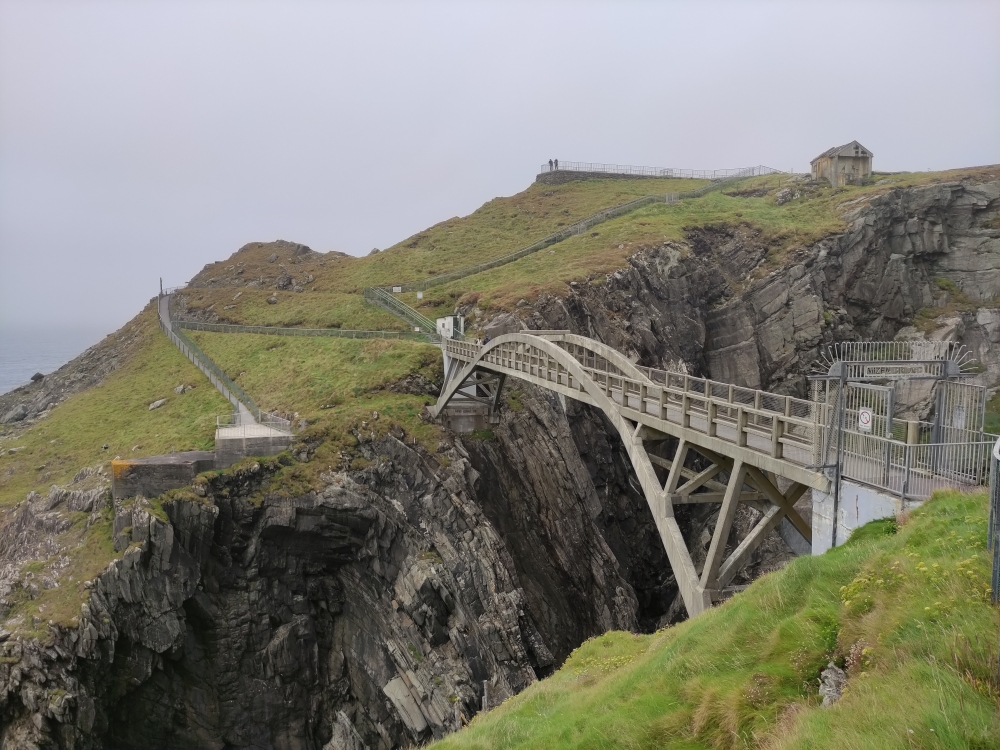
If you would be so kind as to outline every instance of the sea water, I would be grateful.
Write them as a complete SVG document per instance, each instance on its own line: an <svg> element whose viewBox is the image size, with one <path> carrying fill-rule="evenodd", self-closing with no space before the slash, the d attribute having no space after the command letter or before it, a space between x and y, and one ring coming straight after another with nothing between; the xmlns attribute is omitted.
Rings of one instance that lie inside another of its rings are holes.
<svg viewBox="0 0 1000 750"><path fill-rule="evenodd" d="M14 388L29 382L32 375L38 372L48 375L102 339L106 332L93 330L67 330L63 329L13 330L0 327L0 394L6 393Z"/></svg>

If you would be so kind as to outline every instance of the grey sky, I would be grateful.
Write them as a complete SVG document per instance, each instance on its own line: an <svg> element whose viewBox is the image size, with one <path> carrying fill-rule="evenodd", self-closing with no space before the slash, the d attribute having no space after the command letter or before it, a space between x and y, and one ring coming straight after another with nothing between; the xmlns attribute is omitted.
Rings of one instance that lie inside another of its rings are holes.
<svg viewBox="0 0 1000 750"><path fill-rule="evenodd" d="M391 244L442 219L468 213L492 197L521 191L548 157L701 169L762 165L802 171L819 151L856 138L874 151L876 170L938 169L1000 162L1000 4L985 2L766 3L762 2L590 3L344 3L280 1L49 2L0 0L0 327L64 324L111 329L128 320L155 292L159 275L170 285L184 282L206 263L225 258L245 242L281 238L357 254Z"/></svg>

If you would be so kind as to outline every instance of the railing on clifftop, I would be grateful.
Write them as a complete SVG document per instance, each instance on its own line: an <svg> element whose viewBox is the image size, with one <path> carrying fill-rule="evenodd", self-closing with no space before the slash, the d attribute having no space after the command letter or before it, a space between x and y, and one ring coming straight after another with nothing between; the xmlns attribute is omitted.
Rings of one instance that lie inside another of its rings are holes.
<svg viewBox="0 0 1000 750"><path fill-rule="evenodd" d="M241 403L260 424L266 423L274 429L291 432L291 421L261 410L244 390L227 376L223 370L194 342L184 334L179 325L169 318L169 295L180 288L166 290L158 299L158 303L165 305L166 321L163 314L158 315L158 323L161 329L181 352L196 366L234 407L234 420L239 420L239 408Z"/></svg>
<svg viewBox="0 0 1000 750"><path fill-rule="evenodd" d="M415 281L395 284L384 287L369 287L364 290L365 299L380 306L414 326L432 332L436 330L433 322L393 296L398 293L421 292L431 288L508 264L577 235L599 224L655 203L675 204L680 200L699 197L733 182L755 176L780 173L780 171L763 165L735 170L716 170L712 172L714 181L698 189L679 193L648 195L598 212L516 251L493 259ZM642 167L627 167L631 169L654 169ZM609 167L622 165L596 165Z"/></svg>
<svg viewBox="0 0 1000 750"><path fill-rule="evenodd" d="M176 320L172 324L181 329L225 333L243 333L263 335L321 337L356 339L391 339L421 341L432 340L435 344L438 336L424 332L408 331L378 331L343 329L322 329L275 327L231 324L208 323L197 321Z"/></svg>
<svg viewBox="0 0 1000 750"><path fill-rule="evenodd" d="M605 174L616 174L630 176L682 179L696 179L719 180L741 175L751 170L762 169L758 167L712 170L700 170L669 168L661 168L642 166L600 163L578 162L559 162L558 167L542 164L539 170L541 174L561 172L579 172ZM767 174L779 171L768 168L762 168L771 170L762 174Z"/></svg>

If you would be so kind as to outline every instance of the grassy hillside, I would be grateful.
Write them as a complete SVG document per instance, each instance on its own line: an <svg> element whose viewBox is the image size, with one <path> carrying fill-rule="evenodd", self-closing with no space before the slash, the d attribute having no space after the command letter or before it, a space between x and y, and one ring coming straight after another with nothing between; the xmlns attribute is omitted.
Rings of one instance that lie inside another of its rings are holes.
<svg viewBox="0 0 1000 750"><path fill-rule="evenodd" d="M326 328L365 330L408 330L406 323L378 307L366 303L362 295L310 290L298 293L294 292L257 289L235 290L231 288L219 289L206 288L190 290L187 303L194 309L211 308L218 316L218 322L277 327ZM274 295L278 304L268 304L267 300ZM233 298L239 290L243 292L234 304Z"/></svg>
<svg viewBox="0 0 1000 750"><path fill-rule="evenodd" d="M557 673L474 720L468 728L433 746L441 750L525 748L794 748L1000 748L1000 694L997 682L997 645L1000 640L1000 618L988 597L989 571L985 550L986 496L942 492L899 527L892 521L875 522L856 532L849 543L822 556L797 559L782 570L758 580L748 590L698 618L648 636L611 632L582 644ZM818 676L830 659L846 667L848 680L844 697L832 708L819 707Z"/></svg>
<svg viewBox="0 0 1000 750"><path fill-rule="evenodd" d="M403 434L408 442L417 441L433 452L440 438L440 426L419 419L425 405L434 401L432 396L401 392L394 385L408 376L440 383L443 374L440 350L432 345L408 341L286 337L188 331L189 336L248 392L261 408L306 420L309 424L298 440L315 448L313 460L283 472L275 481L292 478L298 491L316 485L318 474L341 462L341 451L351 454L357 442L353 433L363 426L365 435Z"/></svg>
<svg viewBox="0 0 1000 750"><path fill-rule="evenodd" d="M196 281L213 286L193 292L189 301L194 309L210 308L225 322L271 325L395 330L406 327L394 317L365 305L359 294L365 286L411 281L502 256L598 211L647 194L690 190L702 184L701 180L581 180L554 186L535 183L515 196L494 199L469 216L444 221L377 254L358 258L335 253L302 260L279 258L291 274L310 278L300 293L276 291L277 305L266 305L277 271L266 248L247 249L206 268ZM765 274L781 263L788 252L846 228L841 214L892 188L962 179L983 180L996 173L996 168L987 167L936 173L909 173L882 177L876 184L861 187L795 186L801 197L779 206L774 197L789 181L782 175L753 178L705 196L673 205L653 205L613 220L511 264L428 290L420 302L413 293L402 299L430 317L452 312L457 302L478 299L480 308L514 309L519 298L530 300L542 293L563 294L569 281L601 282L605 274L622 266L629 255L667 240L684 240L692 229L713 225L741 225L758 233L771 249L768 260L757 272ZM233 298L247 279L261 279L260 290L245 289L238 299Z"/></svg>
<svg viewBox="0 0 1000 750"><path fill-rule="evenodd" d="M33 425L17 428L0 442L0 510L21 501L31 489L44 495L52 484L65 484L82 467L106 463L117 456L131 458L189 449L211 449L214 443L215 418L232 410L228 403L159 330L154 308L150 305L128 326L135 326L140 339L136 352L101 384L73 396L54 408L48 416ZM172 390L180 384L194 385L194 389L177 396ZM164 406L150 412L149 404L164 397L168 400Z"/></svg>
<svg viewBox="0 0 1000 750"><path fill-rule="evenodd" d="M359 329L396 330L402 325L395 317L366 307L360 295L364 287L414 280L510 253L604 208L617 205L645 195L692 190L706 183L701 180L636 179L575 181L559 185L532 184L527 190L510 197L495 198L468 216L443 221L376 254L357 258L334 253L312 258L279 258L273 263L268 261L273 251L266 247L249 247L218 263L209 264L194 280L200 288L190 296L189 303L194 309L210 309L225 322L264 325L299 325L305 327L338 327ZM303 284L303 292L277 292L278 304L266 306L266 299L271 293L280 262L292 275L312 280ZM245 289L245 282L262 279L261 290ZM233 299L238 291L244 292L239 299Z"/></svg>
<svg viewBox="0 0 1000 750"><path fill-rule="evenodd" d="M701 185L697 180L579 180L556 186L534 184L515 196L494 199L467 217L448 219L377 254L358 259L334 253L272 258L268 245L253 245L222 262L210 264L195 278L199 287L186 295L191 309L216 312L223 321L261 325L401 330L406 326L391 315L367 305L359 294L364 286L413 280L504 255L597 211L648 194L688 190ZM393 432L435 448L439 427L421 422L419 412L430 399L418 387L394 388L392 384L411 375L440 380L440 355L435 348L410 342L309 339L199 333L193 336L264 408L296 415L310 424L298 438L315 459L289 468L277 477L291 492L314 486L316 473L334 465L364 465L355 448L362 425L367 436ZM127 326L139 339L127 361L100 385L69 398L36 423L5 428L0 443L0 512L16 504L32 489L44 494L52 484L66 484L81 467L106 463L115 456L134 457L212 446L215 415L229 412L229 405L160 332L151 306ZM517 300L547 293L561 294L571 280L602 284L604 274L622 266L629 254L664 241L684 239L695 228L715 224L741 224L758 231L772 247L768 263L777 264L788 251L843 228L841 213L892 187L966 178L983 180L997 169L982 169L891 176L885 184L858 188L809 188L800 198L779 207L775 200L781 177L755 178L721 192L671 206L654 205L614 220L512 264L430 290L420 303L429 317L452 311L457 302L477 296L479 307L515 309ZM74 564L98 571L111 557L108 526L74 526ZM303 291L275 290L275 282L286 275ZM180 396L172 392L182 382L196 387ZM149 403L166 397L166 406L149 412Z"/></svg>

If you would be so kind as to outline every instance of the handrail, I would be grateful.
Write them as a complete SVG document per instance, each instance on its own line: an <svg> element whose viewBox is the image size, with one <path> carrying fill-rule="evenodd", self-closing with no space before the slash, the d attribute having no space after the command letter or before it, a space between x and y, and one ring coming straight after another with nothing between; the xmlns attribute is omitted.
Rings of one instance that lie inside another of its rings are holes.
<svg viewBox="0 0 1000 750"><path fill-rule="evenodd" d="M559 162L558 167L547 164L542 164L539 170L540 174L553 173L564 171L615 174L650 177L719 180L743 172L746 168L711 170L698 170L613 164L578 162Z"/></svg>
<svg viewBox="0 0 1000 750"><path fill-rule="evenodd" d="M251 397L238 385L230 379L220 367L193 341L185 335L176 323L171 322L171 329L174 334L190 351L199 361L201 365L217 377L231 393L235 395L256 417L260 414L260 410Z"/></svg>
<svg viewBox="0 0 1000 750"><path fill-rule="evenodd" d="M221 368L193 341L184 334L180 326L169 317L169 295L164 294L160 298L166 297L166 323L158 313L157 319L160 327L172 342L210 381L237 410L241 404L260 422L291 432L291 422L283 418L260 409L249 395L242 388L229 378Z"/></svg>
<svg viewBox="0 0 1000 750"><path fill-rule="evenodd" d="M416 328L419 328L430 334L436 334L436 324L428 318L394 297L390 292L378 287L366 287L363 293L365 299L386 309Z"/></svg>
<svg viewBox="0 0 1000 750"><path fill-rule="evenodd" d="M727 173L709 184L695 190L678 193L648 195L600 211L518 250L491 260L439 274L417 281L389 285L385 287L368 287L363 290L365 299L379 305L416 327L420 327L432 332L437 330L431 321L391 295L395 294L421 291L508 264L583 232L599 224L654 203L675 203L679 200L699 197L730 183L750 177L777 173L781 171L765 166L756 166L737 170L716 170Z"/></svg>
<svg viewBox="0 0 1000 750"><path fill-rule="evenodd" d="M449 340L444 343L445 352L455 360L509 374L587 402L595 384L627 418L674 435L703 441L713 450L739 451L783 462L784 469L793 468L802 477L820 477L823 468L816 459L824 430L830 429L831 412L821 403L652 368L637 368L641 378L623 372L602 354L603 345L575 335L572 341L546 340L550 348L553 343L578 363L580 375L572 375L565 362L542 350L542 340L525 331L500 337L486 345ZM856 432L846 432L842 476L904 497L923 498L939 487L983 485L989 475L987 457L991 451L1000 461L1000 442L995 435L983 432L964 431L933 443L912 444L885 437ZM456 378L444 390L435 411L440 412L459 383ZM588 385L578 377L587 376Z"/></svg>
<svg viewBox="0 0 1000 750"><path fill-rule="evenodd" d="M178 320L171 323L182 329L226 333L244 333L264 335L322 337L358 339L395 339L436 342L440 338L435 334L411 331L376 331L345 329L320 329L258 326L233 324L206 323L198 321Z"/></svg>

